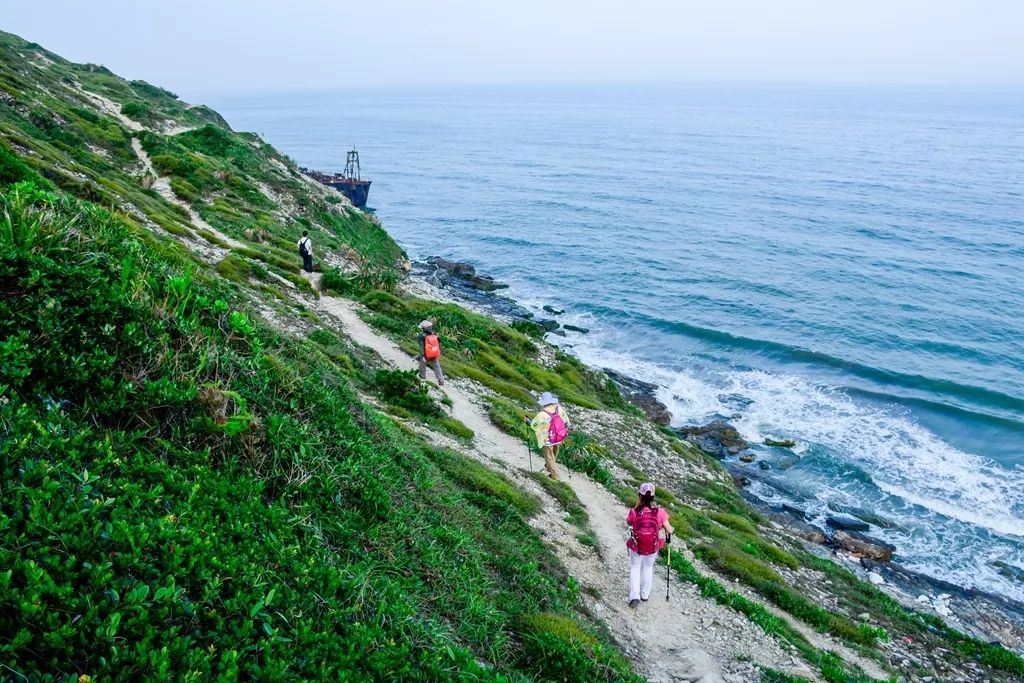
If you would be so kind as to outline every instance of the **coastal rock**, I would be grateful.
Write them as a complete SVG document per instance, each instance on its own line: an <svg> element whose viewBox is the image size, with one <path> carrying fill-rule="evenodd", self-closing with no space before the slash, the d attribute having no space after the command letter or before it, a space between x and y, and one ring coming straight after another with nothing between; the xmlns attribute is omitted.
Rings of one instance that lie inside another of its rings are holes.
<svg viewBox="0 0 1024 683"><path fill-rule="evenodd" d="M639 380L620 373L608 368L602 369L617 386L625 399L642 410L649 420L661 426L669 426L671 415L667 408L655 395L658 389L657 385Z"/></svg>
<svg viewBox="0 0 1024 683"><path fill-rule="evenodd" d="M563 327L565 330L577 332L583 334L589 333L590 329L569 324L564 324Z"/></svg>
<svg viewBox="0 0 1024 683"><path fill-rule="evenodd" d="M727 423L722 421L715 421L706 425L693 427L687 427L680 430L685 439L689 441L705 452L716 457L721 458L736 454L749 448L749 444L741 437L737 430Z"/></svg>
<svg viewBox="0 0 1024 683"><path fill-rule="evenodd" d="M1006 577L1019 582L1024 583L1024 568L1019 567L1012 565L1000 560L996 560L990 564L997 568L1000 574Z"/></svg>
<svg viewBox="0 0 1024 683"><path fill-rule="evenodd" d="M739 456L739 461L746 463L752 463L755 459L755 455L752 453L745 453Z"/></svg>
<svg viewBox="0 0 1024 683"><path fill-rule="evenodd" d="M429 257L426 262L438 271L445 273L448 277L438 275L438 280L446 283L452 279L458 280L465 286L485 292L490 292L508 287L508 285L497 281L491 276L477 274L475 268L469 264L453 261L439 257Z"/></svg>
<svg viewBox="0 0 1024 683"><path fill-rule="evenodd" d="M759 461L758 464L759 468L764 471L767 471L772 469L772 464L766 461Z"/></svg>
<svg viewBox="0 0 1024 683"><path fill-rule="evenodd" d="M563 315L565 312L565 310L560 310L553 307L549 305L545 305L541 308L546 312L553 315Z"/></svg>
<svg viewBox="0 0 1024 683"><path fill-rule="evenodd" d="M547 331L550 332L559 329L560 325L558 322L552 319L540 319L535 321Z"/></svg>
<svg viewBox="0 0 1024 683"><path fill-rule="evenodd" d="M795 440L791 439L785 439L777 440L770 438L764 438L764 444L771 447L790 448L794 447L796 444Z"/></svg>
<svg viewBox="0 0 1024 683"><path fill-rule="evenodd" d="M832 528L849 531L866 531L870 528L869 524L859 519L850 516L842 515L829 515L826 520L826 525Z"/></svg>
<svg viewBox="0 0 1024 683"><path fill-rule="evenodd" d="M832 537L833 544L860 558L866 558L877 561L884 562L890 561L896 549L893 545L866 536L857 532L837 530Z"/></svg>

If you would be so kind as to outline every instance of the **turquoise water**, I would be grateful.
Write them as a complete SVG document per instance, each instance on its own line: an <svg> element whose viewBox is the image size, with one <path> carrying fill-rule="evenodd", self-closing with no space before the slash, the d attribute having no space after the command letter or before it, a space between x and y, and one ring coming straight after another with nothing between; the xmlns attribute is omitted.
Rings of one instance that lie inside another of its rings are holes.
<svg viewBox="0 0 1024 683"><path fill-rule="evenodd" d="M568 310L565 319L593 330L561 340L586 361L656 382L678 425L727 415L752 442L771 436L797 438L796 455L764 449L771 471L752 466L755 491L773 500L798 500L817 515L832 509L868 509L892 522L876 533L897 545L899 562L926 573L1024 601L1024 585L998 574L997 559L1024 568L1024 153L1024 91L1020 90L648 86L475 88L255 96L211 102L238 128L256 131L304 165L339 171L352 144L362 152L364 176L374 179L369 204L413 257L436 255L467 261L512 285L511 294L535 309L547 303Z"/></svg>

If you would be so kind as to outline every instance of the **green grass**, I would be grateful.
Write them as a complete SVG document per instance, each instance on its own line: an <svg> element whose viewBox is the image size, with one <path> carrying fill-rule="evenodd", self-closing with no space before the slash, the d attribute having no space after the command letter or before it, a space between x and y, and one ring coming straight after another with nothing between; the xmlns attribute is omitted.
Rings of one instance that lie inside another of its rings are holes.
<svg viewBox="0 0 1024 683"><path fill-rule="evenodd" d="M0 191L0 396L0 604L0 661L17 677L178 679L237 678L333 680L361 677L373 680L523 680L555 671L569 680L636 680L628 666L578 611L578 590L526 520L539 503L491 470L462 456L428 447L358 401L348 377L365 372L334 336L324 330L304 341L264 327L243 308L227 282L198 268L181 249L90 203L23 184Z"/></svg>
<svg viewBox="0 0 1024 683"><path fill-rule="evenodd" d="M624 408L625 404L617 389L602 375L585 367L576 359L559 352L556 366L548 369L539 362L535 340L528 335L493 319L472 313L458 306L393 294L381 290L361 291L355 279L332 276L331 284L337 291L358 296L372 313L368 318L369 323L410 346L414 343L418 323L425 319L436 319L445 354L443 362L449 375L473 379L505 398L529 406L540 392L553 390L564 402L590 408Z"/></svg>
<svg viewBox="0 0 1024 683"><path fill-rule="evenodd" d="M562 481L552 479L544 473L538 471L531 474L532 478L539 483L546 492L556 500L565 512L568 521L585 532L589 532L589 516L570 485Z"/></svg>

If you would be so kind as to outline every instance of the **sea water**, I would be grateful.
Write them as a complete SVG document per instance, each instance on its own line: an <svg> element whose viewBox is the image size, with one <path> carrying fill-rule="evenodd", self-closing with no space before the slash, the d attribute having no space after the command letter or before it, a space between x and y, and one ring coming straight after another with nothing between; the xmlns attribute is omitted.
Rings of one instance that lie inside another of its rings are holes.
<svg viewBox="0 0 1024 683"><path fill-rule="evenodd" d="M1016 89L646 85L425 88L211 98L235 128L256 131L305 166L338 172L353 144L361 152L364 176L373 180L369 204L413 258L437 255L468 262L510 284L510 295L539 311L546 304L568 311L561 319L592 330L558 339L587 362L655 382L677 426L726 416L754 444L767 437L796 439L796 449L759 449L770 469L749 465L754 491L771 500L796 502L818 518L838 509L876 514L874 534L896 545L898 562L926 574L1024 601L1024 583L1000 572L999 562L1024 568L1024 91Z"/></svg>

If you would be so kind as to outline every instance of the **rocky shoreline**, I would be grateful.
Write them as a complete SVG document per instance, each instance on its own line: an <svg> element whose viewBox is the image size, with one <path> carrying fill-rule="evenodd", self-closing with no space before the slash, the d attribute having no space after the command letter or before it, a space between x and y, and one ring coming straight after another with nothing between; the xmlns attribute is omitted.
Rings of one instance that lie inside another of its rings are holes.
<svg viewBox="0 0 1024 683"><path fill-rule="evenodd" d="M969 635L1024 653L1024 605L977 589L964 588L908 569L898 563L898 548L871 535L871 529L893 524L867 511L851 510L830 514L818 525L798 505L775 505L753 494L749 488L758 471L769 471L774 465L763 459L726 419L718 419L705 424L670 428L671 414L667 406L657 398L658 386L608 368L601 368L628 401L640 409L651 422L673 431L708 454L720 460L733 477L745 499L781 531L804 542L810 551L833 559L880 588L906 606L938 615ZM584 334L588 330L560 323L554 318L566 313L547 305L542 310L553 318L540 318L510 298L497 293L509 286L479 272L471 265L434 256L413 264L412 275L442 299L450 298L477 311L510 322L526 322L538 325L544 333L566 338L566 331ZM768 448L790 450L797 444L791 439L767 439L762 445ZM757 462L758 468L741 467Z"/></svg>

